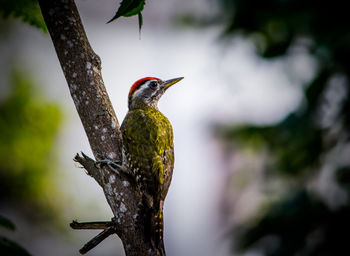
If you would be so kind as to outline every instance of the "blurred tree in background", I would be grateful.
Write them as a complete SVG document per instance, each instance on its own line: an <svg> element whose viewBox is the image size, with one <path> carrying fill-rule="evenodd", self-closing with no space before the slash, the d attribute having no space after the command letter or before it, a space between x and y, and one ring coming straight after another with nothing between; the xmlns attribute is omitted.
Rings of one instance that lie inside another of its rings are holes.
<svg viewBox="0 0 350 256"><path fill-rule="evenodd" d="M253 40L257 54L266 59L287 58L296 49L301 49L312 56L317 63L316 75L310 83L304 85L304 98L297 109L277 124L268 125L218 126L216 132L224 142L235 146L234 153L243 152L248 149L266 156L262 169L262 193L266 194L266 199L261 205L255 216L245 223L237 223L233 231L235 251L242 252L256 251L269 256L308 255L346 255L349 251L348 238L350 234L350 206L349 202L350 190L350 99L349 95L350 85L350 18L345 1L282 0L217 0L221 9L216 18L224 24L226 37L241 36ZM272 180L278 181L279 186L274 186Z"/></svg>
<svg viewBox="0 0 350 256"><path fill-rule="evenodd" d="M57 166L54 144L62 118L62 114L59 106L48 101L40 94L29 75L16 70L12 72L9 87L10 94L0 100L0 210L19 213L21 217L42 225L57 216L58 205L56 200L59 194L54 183L54 177ZM27 251L15 242L0 234L0 254L5 256L22 255L30 255ZM3 227L13 231L16 227L11 221L0 215L0 223L1 233L6 233Z"/></svg>
<svg viewBox="0 0 350 256"><path fill-rule="evenodd" d="M51 195L55 194L52 176L57 166L53 149L54 144L61 121L62 115L58 106L46 100L38 91L29 75L20 72L15 70L11 76L10 89L10 94L0 102L0 198L0 202L16 202L17 207L28 205L30 209L34 205L41 206L45 209L52 207L54 204L51 199Z"/></svg>
<svg viewBox="0 0 350 256"><path fill-rule="evenodd" d="M1 95L0 104L0 224L0 254L4 256L26 256L30 254L16 242L9 238L18 236L20 232L13 233L15 226L10 219L23 220L37 227L45 225L59 216L57 209L59 205L57 201L60 195L54 182L55 174L57 170L56 153L54 149L56 139L60 126L62 118L61 108L56 104L50 102L39 92L40 88L34 81L30 74L14 69L10 75L10 79L2 79L0 90ZM36 0L26 0L14 1L0 0L0 33L5 36L12 32L16 32L11 22L1 19L11 17L20 19L24 22L47 32L38 4ZM5 59L7 65L13 62L13 59ZM8 218L2 217L5 211ZM21 228L21 233L26 229Z"/></svg>
<svg viewBox="0 0 350 256"><path fill-rule="evenodd" d="M37 214L41 213L46 215L55 208L54 196L57 192L53 183L53 175L57 167L54 145L60 126L62 118L62 113L60 108L57 104L49 102L40 92L40 87L29 74L22 72L18 69L13 69L8 83L2 84L1 91L6 92L0 101L0 201L2 205L10 205L21 210L27 209ZM0 0L0 11L1 17L0 21L1 33L7 35L10 30L16 30L11 24L12 20L4 20L10 18L16 18L47 33L47 30L37 0L24 0L14 1ZM13 58L6 61L12 63Z"/></svg>

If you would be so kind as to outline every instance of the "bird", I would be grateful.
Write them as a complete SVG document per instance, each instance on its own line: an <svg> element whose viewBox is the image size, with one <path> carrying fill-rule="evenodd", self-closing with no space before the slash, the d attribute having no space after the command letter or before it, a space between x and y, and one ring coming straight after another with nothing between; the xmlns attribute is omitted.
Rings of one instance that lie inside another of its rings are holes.
<svg viewBox="0 0 350 256"><path fill-rule="evenodd" d="M156 246L165 247L158 243L162 243L163 229L163 205L171 182L174 165L174 155L173 132L172 126L169 120L158 110L158 102L162 95L173 85L183 79L183 77L176 78L164 81L155 77L145 77L136 81L131 87L128 96L128 111L122 123L121 128L123 145L122 152L122 165L113 164L119 168L114 168L112 164L109 166L117 171L126 172L133 177L143 196L143 203L145 210L142 215L146 219L148 232L151 240Z"/></svg>

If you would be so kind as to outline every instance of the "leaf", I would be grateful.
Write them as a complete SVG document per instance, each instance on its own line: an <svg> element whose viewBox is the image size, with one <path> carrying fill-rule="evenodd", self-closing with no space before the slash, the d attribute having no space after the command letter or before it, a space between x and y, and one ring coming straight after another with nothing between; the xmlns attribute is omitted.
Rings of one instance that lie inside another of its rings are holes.
<svg viewBox="0 0 350 256"><path fill-rule="evenodd" d="M4 0L0 0L0 14L5 18L12 17L21 19L25 23L27 23L42 30L43 32L47 33L47 28L43 19L37 0L20 0L12 1Z"/></svg>
<svg viewBox="0 0 350 256"><path fill-rule="evenodd" d="M141 28L143 24L143 20L141 12L139 12L138 15L139 29L139 33L141 33Z"/></svg>
<svg viewBox="0 0 350 256"><path fill-rule="evenodd" d="M136 15L138 15L139 27L140 31L143 23L142 18L141 12L144 8L145 2L145 0L123 0L120 5L120 6L115 15L112 19L107 22L108 23L112 22L113 21L122 16L124 17L128 17Z"/></svg>
<svg viewBox="0 0 350 256"><path fill-rule="evenodd" d="M15 225L8 219L0 215L0 226L1 226L10 230L15 230Z"/></svg>
<svg viewBox="0 0 350 256"><path fill-rule="evenodd" d="M8 239L4 237L0 236L0 255L5 256L30 256L30 255L25 249L15 242Z"/></svg>

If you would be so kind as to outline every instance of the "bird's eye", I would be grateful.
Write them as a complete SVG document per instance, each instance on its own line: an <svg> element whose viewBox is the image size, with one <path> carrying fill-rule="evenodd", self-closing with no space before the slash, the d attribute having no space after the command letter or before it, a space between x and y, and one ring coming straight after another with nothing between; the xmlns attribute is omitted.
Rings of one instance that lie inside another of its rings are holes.
<svg viewBox="0 0 350 256"><path fill-rule="evenodd" d="M153 89L157 88L157 82L155 81L153 81L149 83L149 87Z"/></svg>

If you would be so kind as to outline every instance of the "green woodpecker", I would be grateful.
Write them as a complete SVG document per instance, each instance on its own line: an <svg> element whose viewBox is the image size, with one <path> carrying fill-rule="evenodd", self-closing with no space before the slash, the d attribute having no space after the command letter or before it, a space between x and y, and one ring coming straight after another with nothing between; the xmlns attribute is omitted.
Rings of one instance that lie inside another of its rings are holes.
<svg viewBox="0 0 350 256"><path fill-rule="evenodd" d="M167 193L171 180L174 163L174 158L173 135L172 127L169 121L158 109L158 102L160 98L170 86L181 80L183 78L178 78L165 81L152 77L148 77L137 80L131 87L128 98L128 104L129 110L123 122L121 127L123 142L123 166L132 173L136 180L145 190L144 192L150 197L150 204L152 207L152 198L155 202L159 202L164 199Z"/></svg>
<svg viewBox="0 0 350 256"><path fill-rule="evenodd" d="M128 106L129 110L121 126L123 145L123 160L122 165L118 169L127 172L133 176L143 195L143 200L149 212L145 214L145 218L150 220L145 229L149 229L151 240L156 243L160 242L163 232L163 225L162 212L164 200L167 194L172 177L174 162L173 129L169 121L158 109L158 101L168 88L183 79L182 77L164 81L154 77L145 77L135 82L131 88L128 97Z"/></svg>

